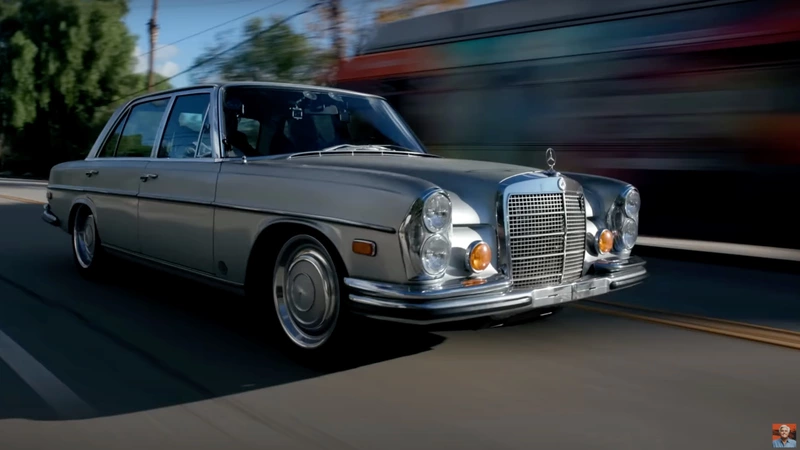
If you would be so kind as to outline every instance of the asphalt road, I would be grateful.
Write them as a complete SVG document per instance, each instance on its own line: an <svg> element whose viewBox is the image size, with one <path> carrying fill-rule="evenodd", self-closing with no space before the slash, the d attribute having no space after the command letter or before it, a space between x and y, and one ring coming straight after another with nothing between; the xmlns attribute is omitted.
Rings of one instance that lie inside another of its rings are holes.
<svg viewBox="0 0 800 450"><path fill-rule="evenodd" d="M798 350L590 312L572 307L550 318L512 327L434 331L373 323L365 327L363 344L346 356L347 368L328 374L301 367L281 356L263 337L262 320L238 297L122 263L106 283L92 283L79 278L72 267L68 236L40 220L41 206L0 199L0 449L31 448L132 449L220 448L333 449L516 449L545 448L649 449L768 448L773 422L800 423L800 408L794 392L800 367ZM647 284L604 298L793 328L800 322L800 276L652 259L649 264L652 275ZM22 187L0 186L0 194L19 197L37 192L19 192Z"/></svg>

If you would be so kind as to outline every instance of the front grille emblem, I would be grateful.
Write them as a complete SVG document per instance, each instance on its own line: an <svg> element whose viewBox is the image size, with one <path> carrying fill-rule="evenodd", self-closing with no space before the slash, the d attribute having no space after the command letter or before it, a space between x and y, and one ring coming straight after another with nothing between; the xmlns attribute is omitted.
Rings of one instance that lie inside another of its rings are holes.
<svg viewBox="0 0 800 450"><path fill-rule="evenodd" d="M551 147L546 150L546 162L549 167L550 171L553 171L556 163L556 160L554 155L554 151Z"/></svg>

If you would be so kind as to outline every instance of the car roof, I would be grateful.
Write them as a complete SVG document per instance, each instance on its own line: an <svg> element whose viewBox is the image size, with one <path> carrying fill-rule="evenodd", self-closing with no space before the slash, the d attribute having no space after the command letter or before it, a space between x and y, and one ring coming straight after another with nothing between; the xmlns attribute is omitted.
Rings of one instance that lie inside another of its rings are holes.
<svg viewBox="0 0 800 450"><path fill-rule="evenodd" d="M378 98L384 99L383 97L366 93L316 85L287 83L273 82L237 81L221 82L196 84L184 87L149 93L135 97L128 103L154 96L158 96L199 89L238 87L260 87L280 89L303 90L311 90L336 93L356 96Z"/></svg>

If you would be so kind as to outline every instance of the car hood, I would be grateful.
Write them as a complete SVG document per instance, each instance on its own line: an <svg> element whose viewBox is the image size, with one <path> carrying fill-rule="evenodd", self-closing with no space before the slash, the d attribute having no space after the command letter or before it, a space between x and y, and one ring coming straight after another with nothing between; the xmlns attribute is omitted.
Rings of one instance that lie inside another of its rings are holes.
<svg viewBox="0 0 800 450"><path fill-rule="evenodd" d="M519 174L539 170L530 167L482 161L393 155L374 155L330 154L331 155L295 158L289 161L304 165L361 169L405 175L425 180L440 187L450 194L453 205L453 224L491 224L496 220L495 206L498 184L506 178Z"/></svg>

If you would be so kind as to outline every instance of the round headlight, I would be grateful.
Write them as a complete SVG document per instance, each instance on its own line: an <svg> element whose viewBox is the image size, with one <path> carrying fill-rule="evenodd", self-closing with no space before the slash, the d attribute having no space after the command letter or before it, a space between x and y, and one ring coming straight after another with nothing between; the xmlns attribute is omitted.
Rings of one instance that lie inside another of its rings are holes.
<svg viewBox="0 0 800 450"><path fill-rule="evenodd" d="M625 214L629 217L634 219L637 218L641 205L641 199L638 190L634 189L630 189L627 193L624 199L624 208Z"/></svg>
<svg viewBox="0 0 800 450"><path fill-rule="evenodd" d="M607 218L607 225L609 229L616 232L620 231L625 220L627 219L624 212L623 213L623 208L616 204L614 204L609 211Z"/></svg>
<svg viewBox="0 0 800 450"><path fill-rule="evenodd" d="M434 233L438 233L444 231L450 226L451 220L451 202L443 193L434 193L424 203L422 216L424 224L428 231Z"/></svg>
<svg viewBox="0 0 800 450"><path fill-rule="evenodd" d="M430 275L436 276L444 273L448 266L451 247L449 240L442 235L436 234L427 238L423 244L420 251L420 257L422 262L423 270Z"/></svg>
<svg viewBox="0 0 800 450"><path fill-rule="evenodd" d="M629 219L625 219L619 232L621 246L626 250L632 249L635 244L638 237L638 225L636 221Z"/></svg>

